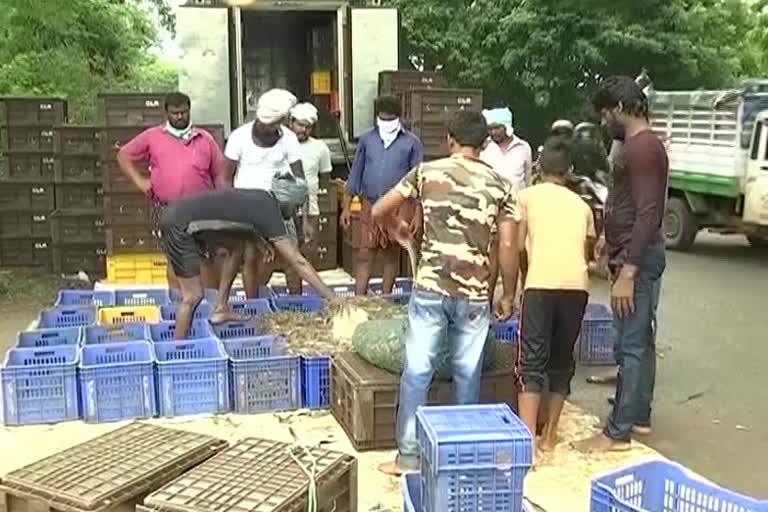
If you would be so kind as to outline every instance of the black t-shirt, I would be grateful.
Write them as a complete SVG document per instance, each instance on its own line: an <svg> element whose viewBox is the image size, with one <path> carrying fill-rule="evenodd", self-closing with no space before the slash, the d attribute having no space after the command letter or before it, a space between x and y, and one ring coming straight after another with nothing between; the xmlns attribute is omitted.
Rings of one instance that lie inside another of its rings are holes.
<svg viewBox="0 0 768 512"><path fill-rule="evenodd" d="M263 190L226 189L208 192L185 198L173 203L166 208L161 219L160 226L166 251L175 274L182 278L196 277L200 272L200 260L199 247L194 237L204 231L215 231L240 232L244 238L259 235L268 240L277 240L287 236L284 222L278 202L272 194Z"/></svg>

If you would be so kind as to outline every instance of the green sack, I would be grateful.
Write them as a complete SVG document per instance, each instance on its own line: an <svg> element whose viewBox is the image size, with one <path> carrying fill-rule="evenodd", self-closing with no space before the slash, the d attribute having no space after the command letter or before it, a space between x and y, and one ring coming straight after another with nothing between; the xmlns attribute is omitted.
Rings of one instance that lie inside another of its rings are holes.
<svg viewBox="0 0 768 512"><path fill-rule="evenodd" d="M396 317L389 319L368 321L358 326L352 338L353 345L358 355L376 367L398 374L402 373L404 366L405 338L408 322L407 317ZM450 379L452 375L450 347L446 342L439 352L436 364L436 374L439 379ZM488 368L493 364L496 354L496 340L490 328L484 350L484 369Z"/></svg>

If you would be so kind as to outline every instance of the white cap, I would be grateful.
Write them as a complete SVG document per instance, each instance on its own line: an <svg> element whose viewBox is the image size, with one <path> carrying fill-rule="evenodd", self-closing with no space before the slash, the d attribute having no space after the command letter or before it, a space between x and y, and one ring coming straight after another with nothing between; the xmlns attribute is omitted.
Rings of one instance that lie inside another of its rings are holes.
<svg viewBox="0 0 768 512"><path fill-rule="evenodd" d="M257 102L256 117L261 123L268 124L273 124L279 122L288 115L290 111L297 102L296 97L289 91L282 89L272 89L260 96Z"/></svg>
<svg viewBox="0 0 768 512"><path fill-rule="evenodd" d="M310 103L301 103L292 108L290 112L292 118L301 123L314 125L318 120L318 111L316 107Z"/></svg>

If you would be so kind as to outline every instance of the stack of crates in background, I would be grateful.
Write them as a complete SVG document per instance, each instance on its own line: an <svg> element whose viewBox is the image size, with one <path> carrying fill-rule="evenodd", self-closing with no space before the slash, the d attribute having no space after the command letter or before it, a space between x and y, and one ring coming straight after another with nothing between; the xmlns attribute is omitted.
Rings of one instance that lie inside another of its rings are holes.
<svg viewBox="0 0 768 512"><path fill-rule="evenodd" d="M318 215L314 243L310 245L305 253L311 264L317 271L331 270L337 268L338 253L339 211L337 184L330 179L330 174L320 176L318 195L319 217Z"/></svg>
<svg viewBox="0 0 768 512"><path fill-rule="evenodd" d="M103 211L102 161L100 157L102 130L97 126L60 125L56 127L58 164L55 176L55 188L56 210L51 219L51 235L53 246L53 271L60 274L74 274L82 270L92 277L100 278L104 277L106 252Z"/></svg>
<svg viewBox="0 0 768 512"><path fill-rule="evenodd" d="M420 407L417 413L417 436L420 446L420 509L424 512L441 512L446 510L509 512L521 512L523 508L523 485L525 476L533 461L533 438L527 428L506 404L487 405ZM407 475L403 486L405 503L414 503L410 492L415 486L409 485Z"/></svg>
<svg viewBox="0 0 768 512"><path fill-rule="evenodd" d="M98 109L100 121L104 127L104 136L101 149L101 158L104 163L102 176L104 193L103 212L105 227L105 238L108 257L111 260L125 253L131 261L137 255L143 255L161 252L158 240L153 234L151 225L152 203L121 171L117 162L117 154L121 147L145 130L152 126L162 124L166 119L164 111L164 94L101 94L98 98ZM135 164L145 176L149 177L148 161Z"/></svg>
<svg viewBox="0 0 768 512"><path fill-rule="evenodd" d="M388 70L379 73L378 82L378 92L379 96L386 95L396 96L409 90L414 89L420 89L443 88L448 85L444 76L441 72L437 71L397 70Z"/></svg>
<svg viewBox="0 0 768 512"><path fill-rule="evenodd" d="M67 101L60 98L24 98L8 97L0 99L0 208L0 263L4 266L33 266L50 268L52 260L50 216L56 206L54 187L56 171L61 165L57 155L57 139L54 127L67 121Z"/></svg>

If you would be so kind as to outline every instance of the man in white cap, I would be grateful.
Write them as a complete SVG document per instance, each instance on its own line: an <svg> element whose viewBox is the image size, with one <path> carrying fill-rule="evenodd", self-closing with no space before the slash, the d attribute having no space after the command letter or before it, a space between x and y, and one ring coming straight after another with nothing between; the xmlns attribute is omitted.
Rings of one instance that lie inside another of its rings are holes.
<svg viewBox="0 0 768 512"><path fill-rule="evenodd" d="M480 159L490 165L494 171L512 183L514 189L518 192L530 184L532 165L532 151L529 143L514 134L512 122L512 112L506 107L482 111L489 129L490 141L480 155ZM497 251L496 249L497 239L493 232L490 265L490 294L489 301L493 301L498 275Z"/></svg>
<svg viewBox="0 0 768 512"><path fill-rule="evenodd" d="M299 141L293 132L282 125L297 102L296 97L288 91L281 89L272 89L263 94L257 102L256 120L239 127L230 134L225 150L226 163L224 171L220 175L219 186L247 189L271 190L273 177L291 172L296 178L304 178ZM273 253L266 244L252 241L246 244L244 257L243 278L247 298L257 298L260 285L264 284L259 272L262 262L273 259ZM307 219L302 228L305 239L311 239L313 232Z"/></svg>

